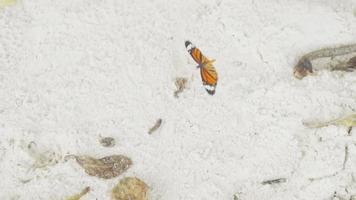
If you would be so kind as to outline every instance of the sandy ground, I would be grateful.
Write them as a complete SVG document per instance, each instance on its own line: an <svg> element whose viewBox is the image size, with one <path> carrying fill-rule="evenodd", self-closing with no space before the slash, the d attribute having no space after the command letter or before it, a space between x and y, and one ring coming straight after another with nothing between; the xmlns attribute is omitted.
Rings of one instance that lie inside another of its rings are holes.
<svg viewBox="0 0 356 200"><path fill-rule="evenodd" d="M0 199L30 199L57 200L89 186L93 189L83 200L109 200L112 187L124 176L138 176L150 186L150 200L213 200L232 199L236 193L240 200L330 200L334 193L347 200L356 193L356 131L349 137L345 127L330 126L320 129L308 129L301 124L303 120L316 119L327 120L351 113L356 109L356 74L324 71L299 81L292 76L292 68L303 53L330 45L354 43L356 31L356 0L198 0L151 0L147 1L129 0L37 0L20 0L14 5L0 9ZM63 157L68 154L82 154L100 157L112 154L122 154L131 158L134 164L127 172L117 178L106 180L88 176L74 161L63 162ZM215 67L220 75L215 96L211 96L204 90L196 65L184 47L184 40L192 40L208 57L216 59ZM54 151L60 163L41 169L32 169L34 159L25 148L32 140L41 152ZM175 78L180 76L189 78L189 87L177 99L173 96ZM98 141L101 135L116 138L117 145L112 148L101 147ZM162 127L150 136L147 131L159 117L163 119ZM262 181L282 177L288 179L284 184L262 185ZM344 168L345 146L348 146L349 155Z"/></svg>

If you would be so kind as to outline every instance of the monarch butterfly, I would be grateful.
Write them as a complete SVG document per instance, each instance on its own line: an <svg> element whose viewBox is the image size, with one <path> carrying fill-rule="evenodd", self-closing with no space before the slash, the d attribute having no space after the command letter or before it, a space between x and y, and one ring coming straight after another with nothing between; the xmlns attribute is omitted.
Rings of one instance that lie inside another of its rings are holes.
<svg viewBox="0 0 356 200"><path fill-rule="evenodd" d="M193 44L189 41L185 41L185 45L188 51L192 57L198 65L197 68L200 68L200 72L203 84L206 90L210 95L214 95L217 83L218 77L217 73L213 65L214 59L210 60L202 54L200 50Z"/></svg>

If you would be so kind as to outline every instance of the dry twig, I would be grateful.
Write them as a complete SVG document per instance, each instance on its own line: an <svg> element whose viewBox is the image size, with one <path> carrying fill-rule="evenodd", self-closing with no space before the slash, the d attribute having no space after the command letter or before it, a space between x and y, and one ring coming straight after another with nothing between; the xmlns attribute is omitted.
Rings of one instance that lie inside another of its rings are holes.
<svg viewBox="0 0 356 200"><path fill-rule="evenodd" d="M322 180L326 178L330 178L335 176L338 175L339 172L337 172L333 173L333 174L320 177L311 178L307 179L312 182L315 181L317 181Z"/></svg>
<svg viewBox="0 0 356 200"><path fill-rule="evenodd" d="M268 180L262 182L261 184L264 185L269 184L269 185L282 183L286 182L286 178L280 178L276 179Z"/></svg>
<svg viewBox="0 0 356 200"><path fill-rule="evenodd" d="M148 133L151 134L155 131L160 127L162 123L162 119L160 118L159 118L154 125L154 126L149 129Z"/></svg>
<svg viewBox="0 0 356 200"><path fill-rule="evenodd" d="M347 163L349 154L348 145L345 145L345 156L344 157L343 168L341 169L345 170L346 164Z"/></svg>
<svg viewBox="0 0 356 200"><path fill-rule="evenodd" d="M90 191L90 187L87 187L85 188L79 193L72 196L67 197L65 200L79 200L79 199Z"/></svg>

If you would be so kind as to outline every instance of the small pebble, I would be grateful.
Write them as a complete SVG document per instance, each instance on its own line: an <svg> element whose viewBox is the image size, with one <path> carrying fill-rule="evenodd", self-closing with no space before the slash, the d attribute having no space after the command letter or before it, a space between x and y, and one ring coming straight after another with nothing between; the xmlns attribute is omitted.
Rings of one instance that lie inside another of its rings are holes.
<svg viewBox="0 0 356 200"><path fill-rule="evenodd" d="M103 137L105 138L101 138L100 141L99 141L102 146L107 147L111 147L115 146L115 139L111 137Z"/></svg>

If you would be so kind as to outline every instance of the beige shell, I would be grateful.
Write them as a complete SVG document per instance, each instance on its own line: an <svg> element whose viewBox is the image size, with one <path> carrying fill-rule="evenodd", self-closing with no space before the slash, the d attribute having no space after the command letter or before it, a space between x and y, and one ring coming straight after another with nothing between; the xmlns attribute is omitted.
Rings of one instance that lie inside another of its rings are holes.
<svg viewBox="0 0 356 200"><path fill-rule="evenodd" d="M148 192L148 186L141 180L135 177L126 177L120 181L118 185L115 186L112 190L111 200L147 200L148 198L147 194Z"/></svg>
<svg viewBox="0 0 356 200"><path fill-rule="evenodd" d="M74 155L69 157L74 157L79 165L84 168L86 173L92 176L100 177L101 178L108 179L113 178L118 176L127 170L132 164L132 163L131 159L125 156L121 155L114 155L108 156L98 159L93 158L89 156L79 156Z"/></svg>

